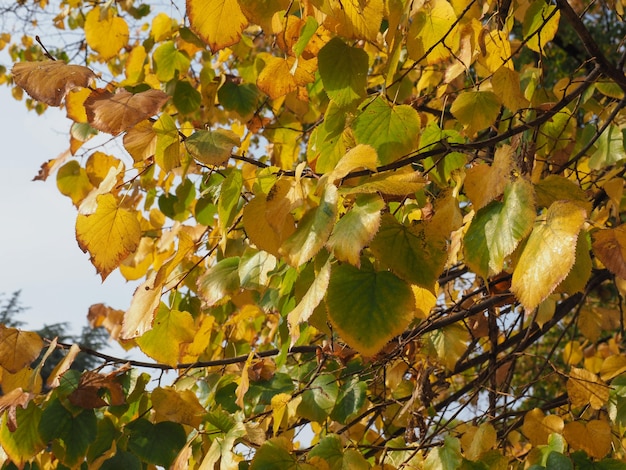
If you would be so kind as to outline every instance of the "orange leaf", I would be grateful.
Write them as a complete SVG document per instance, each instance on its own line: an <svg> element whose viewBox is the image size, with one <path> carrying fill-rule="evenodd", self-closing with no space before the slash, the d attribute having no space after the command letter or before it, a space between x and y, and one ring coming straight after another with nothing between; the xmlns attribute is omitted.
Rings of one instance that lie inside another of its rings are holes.
<svg viewBox="0 0 626 470"><path fill-rule="evenodd" d="M23 62L15 64L12 69L13 78L16 84L22 88L33 98L51 106L59 106L70 90L81 87L87 87L96 77L93 71L87 67L76 65L69 65L61 61L44 61L42 62Z"/></svg>
<svg viewBox="0 0 626 470"><path fill-rule="evenodd" d="M5 327L0 324L0 366L12 373L16 373L27 366L37 358L43 346L43 342L39 336L35 333L22 331L18 329Z"/></svg>
<svg viewBox="0 0 626 470"><path fill-rule="evenodd" d="M541 409L536 408L526 413L522 429L524 434L530 441L533 446L547 444L549 435L553 433L561 434L564 424L562 419L556 415L550 415L546 416Z"/></svg>
<svg viewBox="0 0 626 470"><path fill-rule="evenodd" d="M593 233L593 241L592 245L594 253L598 258L606 267L610 271L621 278L626 279L626 225L622 225L616 228L600 230Z"/></svg>
<svg viewBox="0 0 626 470"><path fill-rule="evenodd" d="M585 424L579 421L568 423L563 430L563 435L573 450L584 450L589 456L600 459L604 457L611 449L612 440L610 424L605 421L599 420L592 420Z"/></svg>
<svg viewBox="0 0 626 470"><path fill-rule="evenodd" d="M156 114L169 98L167 94L159 90L153 89L135 94L130 93L124 89L119 89L115 94L102 90L94 90L85 101L85 108L89 124L96 129L114 135L118 134L129 129L140 122Z"/></svg>

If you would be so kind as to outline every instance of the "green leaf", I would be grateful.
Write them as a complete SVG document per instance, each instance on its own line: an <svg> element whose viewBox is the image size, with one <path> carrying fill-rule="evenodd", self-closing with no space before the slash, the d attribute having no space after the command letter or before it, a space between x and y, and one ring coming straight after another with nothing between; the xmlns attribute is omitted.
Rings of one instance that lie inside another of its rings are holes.
<svg viewBox="0 0 626 470"><path fill-rule="evenodd" d="M443 445L435 448L429 453L424 463L424 470L456 470L460 465L462 461L462 457L460 447L460 443L459 439L447 435L445 436Z"/></svg>
<svg viewBox="0 0 626 470"><path fill-rule="evenodd" d="M219 89L217 93L219 102L226 110L236 112L244 122L252 118L259 105L260 93L256 85L247 83L242 84L238 84L232 81L226 81Z"/></svg>
<svg viewBox="0 0 626 470"><path fill-rule="evenodd" d="M401 224L391 214L385 214L382 219L381 226L378 233L373 240L370 247L381 266L390 270L406 281L423 287L432 291L437 280L444 266L447 257L446 248L446 239L442 236L427 236L425 223L414 227L408 227Z"/></svg>
<svg viewBox="0 0 626 470"><path fill-rule="evenodd" d="M386 164L394 161L407 154L416 148L420 129L420 119L415 109L407 105L393 105L389 103L382 97L377 97L374 101L370 102L356 118L352 125L357 143L372 145L377 152L381 164Z"/></svg>
<svg viewBox="0 0 626 470"><path fill-rule="evenodd" d="M182 114L190 114L198 110L202 101L201 93L187 80L181 80L176 82L174 92L172 98L173 103Z"/></svg>
<svg viewBox="0 0 626 470"><path fill-rule="evenodd" d="M162 82L167 82L175 78L179 75L184 75L190 67L190 61L186 54L180 51L176 46L173 41L167 41L162 44L154 51L153 56L157 78Z"/></svg>
<svg viewBox="0 0 626 470"><path fill-rule="evenodd" d="M560 14L555 5L550 5L541 0L531 3L525 14L522 31L528 47L535 52L541 52L548 42L554 38L558 29Z"/></svg>
<svg viewBox="0 0 626 470"><path fill-rule="evenodd" d="M489 127L494 124L497 117L500 111L500 101L498 97L495 93L488 91L467 91L459 94L451 106L450 111L466 128L467 134L472 135L476 132Z"/></svg>
<svg viewBox="0 0 626 470"><path fill-rule="evenodd" d="M457 323L436 330L430 334L429 338L433 345L439 359L449 370L453 370L458 360L465 352L470 338L467 329L461 325Z"/></svg>
<svg viewBox="0 0 626 470"><path fill-rule="evenodd" d="M113 457L103 462L102 466L99 467L100 470L117 470L121 469L128 470L140 470L142 467L141 462L134 454L118 449Z"/></svg>
<svg viewBox="0 0 626 470"><path fill-rule="evenodd" d="M186 433L182 425L172 422L165 421L154 424L145 419L140 418L127 425L126 428L129 434L128 445L128 450L145 462L164 467L169 467L186 443Z"/></svg>
<svg viewBox="0 0 626 470"><path fill-rule="evenodd" d="M391 339L402 332L413 318L414 300L410 286L388 271L377 272L370 269L358 269L350 265L333 266L327 294L327 308L330 321L343 339L352 347L367 356L372 356L379 352Z"/></svg>
<svg viewBox="0 0 626 470"><path fill-rule="evenodd" d="M348 421L361 411L366 399L367 389L367 384L357 376L344 383L340 388L339 395L331 414L331 419L343 424L347 423Z"/></svg>
<svg viewBox="0 0 626 470"><path fill-rule="evenodd" d="M235 209L237 208L239 201L243 184L243 177L241 171L235 168L233 168L222 183L218 203L218 217L224 238L227 231L235 216Z"/></svg>
<svg viewBox="0 0 626 470"><path fill-rule="evenodd" d="M347 46L340 38L334 37L318 53L319 72L326 92L331 100L337 103L342 108L352 106L366 96L368 61L367 53L363 49Z"/></svg>
<svg viewBox="0 0 626 470"><path fill-rule="evenodd" d="M360 453L350 448L344 452L344 446L339 436L331 434L322 439L319 443L318 442L308 455L311 457L318 457L323 459L328 463L330 470L342 470L346 469L355 470L367 470L371 468L370 464L365 459Z"/></svg>
<svg viewBox="0 0 626 470"><path fill-rule="evenodd" d="M189 312L183 312L167 308L162 306L158 311L154 319L153 326L154 327L135 340L143 352L154 359L158 362L168 364L175 368L180 359L182 345L191 343L193 341L195 330L193 318Z"/></svg>
<svg viewBox="0 0 626 470"><path fill-rule="evenodd" d="M185 140L185 146L188 152L198 161L206 165L212 165L219 166L224 164L230 159L233 148L240 145L240 139L232 130L218 128L214 130L200 130L195 132Z"/></svg>
<svg viewBox="0 0 626 470"><path fill-rule="evenodd" d="M329 237L336 219L338 196L337 189L334 185L330 184L325 187L319 206L306 213L300 221L296 230L281 246L280 251L290 265L297 267L310 260L324 245Z"/></svg>
<svg viewBox="0 0 626 470"><path fill-rule="evenodd" d="M300 36L297 42L293 45L292 50L296 56L300 56L315 33L319 25L316 19L311 16L306 16L305 24L302 28L300 32Z"/></svg>
<svg viewBox="0 0 626 470"><path fill-rule="evenodd" d="M85 455L90 444L95 440L97 432L97 420L93 410L84 410L75 415L62 405L59 399L55 399L43 411L38 431L45 442L52 442L55 453L65 465L72 467L78 463Z"/></svg>
<svg viewBox="0 0 626 470"><path fill-rule="evenodd" d="M3 413L0 431L0 446L17 466L21 467L28 461L45 448L46 444L41 438L38 430L41 420L42 410L34 401L30 401L25 409L18 406L15 410L15 419L19 424L16 429L12 430L8 426L9 413Z"/></svg>
<svg viewBox="0 0 626 470"><path fill-rule="evenodd" d="M513 273L511 289L516 295L524 307L529 311L537 307L556 287L569 273L574 263L578 235L586 218L586 212L576 204L565 201L557 201L548 208L545 222L535 226L523 251Z"/></svg>
<svg viewBox="0 0 626 470"><path fill-rule="evenodd" d="M222 260L217 263L204 273L198 280L198 294L202 299L206 306L211 306L217 304L240 287L239 269L240 257L230 257Z"/></svg>
<svg viewBox="0 0 626 470"><path fill-rule="evenodd" d="M612 165L626 158L626 152L625 148L626 142L626 129L622 129L612 124L605 129L596 142L595 149L589 160L589 167L592 169L600 169L604 167Z"/></svg>
<svg viewBox="0 0 626 470"><path fill-rule="evenodd" d="M561 453L555 451L551 451L546 460L546 470L573 470L573 464L571 460L566 456Z"/></svg>
<svg viewBox="0 0 626 470"><path fill-rule="evenodd" d="M556 175L549 175L534 185L535 189L537 206L548 208L554 201L564 200L572 202L584 209L587 213L591 213L592 205L587 196L580 186L572 181L562 176Z"/></svg>
<svg viewBox="0 0 626 470"><path fill-rule="evenodd" d="M298 458L292 453L291 442L287 439L283 437L276 437L267 441L257 450L249 468L253 470L313 470L314 466L299 463Z"/></svg>
<svg viewBox="0 0 626 470"><path fill-rule="evenodd" d="M58 170L56 179L58 189L62 194L71 198L74 205L78 205L94 188L89 179L86 170L75 160L70 160Z"/></svg>
<svg viewBox="0 0 626 470"><path fill-rule="evenodd" d="M497 274L502 271L505 259L516 249L521 240L525 238L531 231L535 220L534 194L532 185L524 179L519 179L505 187L504 202L494 201L481 209L477 212L465 236L464 241L465 262L478 274L485 279L490 275Z"/></svg>
<svg viewBox="0 0 626 470"><path fill-rule="evenodd" d="M333 410L339 394L339 388L336 377L330 374L320 374L302 394L302 400L298 406L297 411L298 416L320 423L323 423Z"/></svg>
<svg viewBox="0 0 626 470"><path fill-rule="evenodd" d="M328 106L322 124L314 129L309 140L309 145L307 149L307 160L312 163L315 162L315 168L318 173L326 173L334 169L336 165L346 152L346 147L344 131L346 122L346 112L333 101L331 101Z"/></svg>
<svg viewBox="0 0 626 470"><path fill-rule="evenodd" d="M156 162L164 171L168 172L180 165L180 140L177 127L173 118L169 114L163 113L153 125L153 129L157 137L156 143L155 158Z"/></svg>

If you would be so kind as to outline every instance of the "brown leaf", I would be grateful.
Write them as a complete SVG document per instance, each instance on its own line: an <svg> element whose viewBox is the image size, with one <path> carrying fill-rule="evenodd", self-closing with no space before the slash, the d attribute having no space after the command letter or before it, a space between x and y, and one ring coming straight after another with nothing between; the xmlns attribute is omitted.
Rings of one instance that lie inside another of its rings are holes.
<svg viewBox="0 0 626 470"><path fill-rule="evenodd" d="M79 87L87 87L97 77L92 70L83 66L67 64L61 61L50 61L37 62L23 62L15 64L12 69L12 73L15 83L26 91L32 98L52 106L59 106L69 91Z"/></svg>
<svg viewBox="0 0 626 470"><path fill-rule="evenodd" d="M85 107L88 121L91 126L103 132L115 135L127 130L142 121L156 114L169 98L167 94L159 90L153 89L134 94L120 88L115 94L104 90L94 90L85 101Z"/></svg>
<svg viewBox="0 0 626 470"><path fill-rule="evenodd" d="M95 372L85 371L81 377L77 389L72 392L68 397L69 401L76 406L87 409L97 408L110 405L116 406L124 403L125 401L123 390L121 385L116 379L119 370L104 376Z"/></svg>

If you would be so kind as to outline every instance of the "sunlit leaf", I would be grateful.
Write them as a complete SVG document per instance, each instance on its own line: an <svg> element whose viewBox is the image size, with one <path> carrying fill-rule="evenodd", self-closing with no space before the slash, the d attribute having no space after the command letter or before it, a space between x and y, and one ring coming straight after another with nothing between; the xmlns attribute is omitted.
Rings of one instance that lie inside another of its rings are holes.
<svg viewBox="0 0 626 470"><path fill-rule="evenodd" d="M474 210L477 211L483 207L494 199L503 194L505 188L511 179L511 172L514 167L514 160L513 149L509 146L505 145L497 149L492 164L480 163L468 169L464 184L465 193L472 202Z"/></svg>
<svg viewBox="0 0 626 470"><path fill-rule="evenodd" d="M15 421L21 423L17 428L11 429L9 425L10 417L8 413L2 413L2 421L0 425L0 444L5 452L16 466L23 466L48 445L41 438L38 428L41 419L42 409L33 403L24 408L18 406L15 410Z"/></svg>
<svg viewBox="0 0 626 470"><path fill-rule="evenodd" d="M238 269L239 265L239 257L224 258L208 270L198 280L198 293L207 306L211 306L223 300L227 296L235 292L239 287L240 282Z"/></svg>
<svg viewBox="0 0 626 470"><path fill-rule="evenodd" d="M16 373L34 361L39 355L43 346L43 342L39 336L33 332L24 331L14 328L10 328L0 325L0 366L12 373Z"/></svg>
<svg viewBox="0 0 626 470"><path fill-rule="evenodd" d="M69 65L61 61L45 61L41 62L23 62L15 64L11 71L16 84L21 87L31 96L37 100L52 106L59 106L69 91L81 87L88 87L94 80L96 76L92 70L86 67L77 65Z"/></svg>
<svg viewBox="0 0 626 470"><path fill-rule="evenodd" d="M61 193L71 198L73 203L77 206L87 196L94 187L93 186L88 177L86 170L75 160L70 160L57 171L57 187Z"/></svg>
<svg viewBox="0 0 626 470"><path fill-rule="evenodd" d="M156 114L168 99L168 95L159 90L149 90L135 94L129 92L123 89L119 89L115 94L106 91L94 90L85 102L85 107L89 124L96 129L114 135L124 132L140 122Z"/></svg>
<svg viewBox="0 0 626 470"><path fill-rule="evenodd" d="M128 43L129 37L129 30L128 25L124 19L114 14L114 8L109 8L103 9L99 6L95 6L86 16L84 26L86 43L99 54L100 59L104 61L113 57Z"/></svg>
<svg viewBox="0 0 626 470"><path fill-rule="evenodd" d="M494 124L497 117L500 111L500 100L495 93L488 91L467 91L459 94L450 107L450 111L466 128L468 134L471 135L478 131L489 127Z"/></svg>
<svg viewBox="0 0 626 470"><path fill-rule="evenodd" d="M428 336L433 345L439 359L448 369L453 370L458 360L465 352L470 338L467 329L457 323L437 330Z"/></svg>
<svg viewBox="0 0 626 470"><path fill-rule="evenodd" d="M586 217L585 210L571 202L557 201L550 206L547 212L545 221L535 226L524 248L513 274L511 289L516 295L524 307L528 310L532 310L544 300L569 273L575 261L575 257L577 238Z"/></svg>
<svg viewBox="0 0 626 470"><path fill-rule="evenodd" d="M221 165L227 162L231 156L232 149L236 146L240 145L240 139L233 131L222 129L210 130L200 130L195 132L185 140L185 146L191 155L200 162L207 165Z"/></svg>
<svg viewBox="0 0 626 470"><path fill-rule="evenodd" d="M413 318L414 299L410 287L404 282L387 271L377 272L367 268L358 269L350 265L337 265L332 269L326 302L330 321L343 339L352 347L367 356L373 356L383 348L388 341L403 331Z"/></svg>
<svg viewBox="0 0 626 470"><path fill-rule="evenodd" d="M382 200L377 194L358 196L353 206L336 224L326 245L336 258L342 261L347 262L357 267L360 267L360 255L363 248L369 244L379 229L381 218L381 211L385 205Z"/></svg>
<svg viewBox="0 0 626 470"><path fill-rule="evenodd" d="M569 399L573 407L583 407L589 405L596 410L601 409L607 402L609 398L609 388L607 384L601 382L596 375L586 369L572 368L567 383L567 390Z"/></svg>
<svg viewBox="0 0 626 470"><path fill-rule="evenodd" d="M442 61L449 57L451 53L455 51L459 43L458 34L454 30L454 25L457 19L455 12L451 4L445 0L436 0L424 4L415 15L408 32L407 49L410 58L416 61L424 61L428 64L434 64ZM444 44L444 36L448 36Z"/></svg>
<svg viewBox="0 0 626 470"><path fill-rule="evenodd" d="M358 115L353 124L354 135L358 143L371 145L376 150L381 164L390 163L407 154L416 147L417 140L420 128L420 121L417 112L408 105L393 105L386 102L383 98L379 97L372 102Z"/></svg>
<svg viewBox="0 0 626 470"><path fill-rule="evenodd" d="M326 18L325 24L328 29L337 31L342 35L349 38L355 37L374 41L379 30L383 14L383 0L372 0L367 2L363 2L358 0L331 0L324 4L329 14Z"/></svg>
<svg viewBox="0 0 626 470"><path fill-rule="evenodd" d="M141 228L135 212L121 206L119 201L111 194L98 195L96 212L90 215L78 215L76 223L76 238L83 252L89 252L92 262L100 274L103 280L120 264L122 260L137 248L141 237Z"/></svg>
<svg viewBox="0 0 626 470"><path fill-rule="evenodd" d="M176 310L170 310L166 308L160 308L155 317L153 323L152 328L135 340L143 352L157 361L174 367L180 362L183 344L192 343L196 329L192 316L187 312L183 312Z"/></svg>
<svg viewBox="0 0 626 470"><path fill-rule="evenodd" d="M180 51L175 45L173 41L166 41L154 50L153 55L153 59L155 64L156 74L158 79L163 82L167 82L177 77L186 73L190 65L190 59L185 53Z"/></svg>
<svg viewBox="0 0 626 470"><path fill-rule="evenodd" d="M557 32L560 16L560 12L556 6L548 4L542 1L538 1L530 4L526 12L523 23L523 34L526 41L526 45L532 50L536 52L542 52L548 43L553 39Z"/></svg>
<svg viewBox="0 0 626 470"><path fill-rule="evenodd" d="M366 94L368 59L367 54L362 49L351 47L338 38L334 38L321 49L318 56L319 64L319 72L327 94L339 107L347 107L352 105L364 98Z"/></svg>
<svg viewBox="0 0 626 470"><path fill-rule="evenodd" d="M189 17L191 29L214 51L218 50L238 42L242 32L248 21L243 14L237 0L220 0L208 2L201 0L186 0L186 10Z"/></svg>
<svg viewBox="0 0 626 470"><path fill-rule="evenodd" d="M449 436L445 436L443 445L435 448L430 451L424 463L424 470L451 470L460 467L462 458L460 443L459 439Z"/></svg>
<svg viewBox="0 0 626 470"><path fill-rule="evenodd" d="M549 435L553 433L560 434L563 430L564 424L562 418L557 415L552 414L546 416L544 412L538 408L535 408L527 412L524 416L524 422L522 428L523 433L530 441L534 445L542 445L547 443Z"/></svg>
<svg viewBox="0 0 626 470"><path fill-rule="evenodd" d="M197 396L190 390L177 390L171 387L158 387L151 392L151 401L159 420L165 420L189 425L197 428L202 421L202 417L206 414L206 409L200 405Z"/></svg>
<svg viewBox="0 0 626 470"><path fill-rule="evenodd" d="M334 434L330 434L323 438L313 449L309 455L314 458L317 457L325 460L328 464L331 470L348 468L352 470L369 470L371 466L360 453L356 452L352 449L344 450L340 437Z"/></svg>

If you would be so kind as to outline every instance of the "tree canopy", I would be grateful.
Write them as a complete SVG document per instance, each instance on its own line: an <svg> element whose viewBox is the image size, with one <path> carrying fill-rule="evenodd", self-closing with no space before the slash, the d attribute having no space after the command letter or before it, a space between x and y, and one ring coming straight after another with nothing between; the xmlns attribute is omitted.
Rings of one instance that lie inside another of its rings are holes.
<svg viewBox="0 0 626 470"><path fill-rule="evenodd" d="M127 349L140 348L153 362L124 361L82 346L103 361L101 368L80 372L69 368L81 346L74 345L43 385L39 375L51 352L67 346L9 325L0 328L1 446L6 455L5 468L59 468L384 469L626 468L626 355L623 296L626 291L626 236L624 190L626 167L626 31L623 1L509 0L194 0L165 2L58 0L22 1L1 8L0 48L6 48L14 62L0 69L0 80L38 114L51 106L64 108L70 121L67 153L44 162L35 180L52 180L77 209L76 240L104 281L114 271L140 284L125 311L102 304L92 305L87 318ZM145 369L177 371L173 383L153 383ZM32 38L27 24L46 25L46 34ZM110 136L107 144L90 145L97 133ZM9 25L23 23L23 35Z"/></svg>

